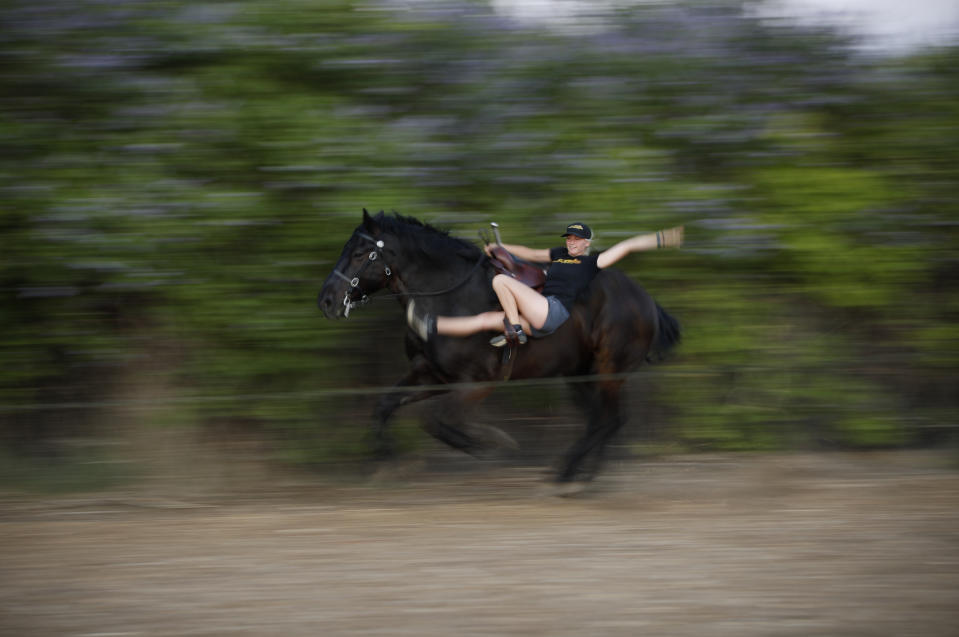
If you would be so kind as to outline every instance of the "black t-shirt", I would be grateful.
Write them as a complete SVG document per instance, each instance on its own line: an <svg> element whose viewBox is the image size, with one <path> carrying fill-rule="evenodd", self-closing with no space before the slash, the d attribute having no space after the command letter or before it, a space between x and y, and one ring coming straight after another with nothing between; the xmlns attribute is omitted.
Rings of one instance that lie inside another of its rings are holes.
<svg viewBox="0 0 959 637"><path fill-rule="evenodd" d="M544 296L555 296L570 311L577 296L585 289L600 270L597 264L598 255L571 257L565 247L559 247L550 249L551 264L548 269L543 291Z"/></svg>

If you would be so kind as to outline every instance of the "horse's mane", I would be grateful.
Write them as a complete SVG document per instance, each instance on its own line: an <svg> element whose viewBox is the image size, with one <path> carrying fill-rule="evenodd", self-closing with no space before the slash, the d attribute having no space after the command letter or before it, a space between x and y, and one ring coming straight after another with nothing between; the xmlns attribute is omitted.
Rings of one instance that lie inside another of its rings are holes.
<svg viewBox="0 0 959 637"><path fill-rule="evenodd" d="M433 259L446 255L455 254L468 258L475 259L479 253L479 248L474 244L461 238L450 236L448 231L439 229L410 216L405 216L395 212L390 216L380 211L375 218L381 229L411 243L418 250Z"/></svg>

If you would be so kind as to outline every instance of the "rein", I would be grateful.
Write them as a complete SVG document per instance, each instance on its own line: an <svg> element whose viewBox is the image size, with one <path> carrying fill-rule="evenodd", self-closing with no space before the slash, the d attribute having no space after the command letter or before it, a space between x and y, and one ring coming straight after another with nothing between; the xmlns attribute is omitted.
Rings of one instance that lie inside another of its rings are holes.
<svg viewBox="0 0 959 637"><path fill-rule="evenodd" d="M373 299L359 287L360 277L364 271L378 259L382 260L381 249L385 247L385 243L361 232L356 232L357 235L373 243L375 247L369 254L367 259L351 279L336 269L332 273L349 283L350 288L346 290L343 300L344 310L344 317L348 318L350 311L357 306L367 304ZM383 295L377 298L385 299L406 296L410 297L435 296L443 295L453 291L467 283L483 261L485 255L481 250L479 258L464 278L457 283L444 289L430 292L416 292L406 291ZM393 272L390 266L384 263L384 273L388 281L392 276ZM351 301L350 297L355 289L361 293L361 298L357 301Z"/></svg>

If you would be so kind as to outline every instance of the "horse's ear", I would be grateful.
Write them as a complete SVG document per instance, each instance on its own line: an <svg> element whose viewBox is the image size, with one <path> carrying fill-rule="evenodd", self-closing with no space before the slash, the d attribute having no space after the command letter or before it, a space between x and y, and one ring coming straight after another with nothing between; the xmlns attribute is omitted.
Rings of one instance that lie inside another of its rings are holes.
<svg viewBox="0 0 959 637"><path fill-rule="evenodd" d="M369 215L368 211L364 207L363 212L363 220L362 224L365 229L369 232L374 231L376 227L376 223L374 219Z"/></svg>

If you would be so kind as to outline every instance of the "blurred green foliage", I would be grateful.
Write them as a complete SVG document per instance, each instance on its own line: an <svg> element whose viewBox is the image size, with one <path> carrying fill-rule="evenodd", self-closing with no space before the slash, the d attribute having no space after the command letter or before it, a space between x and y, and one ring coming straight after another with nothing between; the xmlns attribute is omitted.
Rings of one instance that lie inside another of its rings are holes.
<svg viewBox="0 0 959 637"><path fill-rule="evenodd" d="M495 218L514 242L546 247L568 219L586 219L597 230L599 249L627 235L685 223L689 243L684 251L632 257L621 265L685 324L685 341L672 362L649 373L655 385L645 400L666 409L662 436L684 448L770 449L819 444L862 447L939 442L953 435L957 362L956 221L959 216L959 48L927 50L902 58L862 58L832 33L744 19L736 2L683 3L623 8L604 32L570 33L512 26L482 2L377 3L353 1L119 2L7 1L0 54L0 192L0 295L0 424L4 445L18 453L97 429L98 411L52 408L109 401L130 377L172 376L179 399L190 402L190 423L247 422L280 440L279 457L305 462L362 456L371 396L329 396L324 390L389 385L403 367L400 313L394 308L374 310L355 323L325 323L313 306L316 293L364 208L402 211L469 237Z"/></svg>

